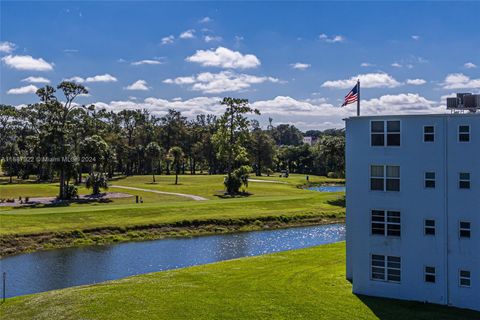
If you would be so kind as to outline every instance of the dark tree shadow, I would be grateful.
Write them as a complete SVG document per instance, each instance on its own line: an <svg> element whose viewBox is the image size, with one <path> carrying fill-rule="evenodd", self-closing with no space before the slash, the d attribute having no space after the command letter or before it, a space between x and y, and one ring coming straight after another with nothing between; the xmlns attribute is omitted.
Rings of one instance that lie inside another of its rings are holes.
<svg viewBox="0 0 480 320"><path fill-rule="evenodd" d="M343 197L336 199L332 200L328 200L327 203L331 205L340 207L345 208L346 206L346 200L344 195Z"/></svg>
<svg viewBox="0 0 480 320"><path fill-rule="evenodd" d="M476 320L480 319L480 312L476 312L471 310L455 308L436 304L400 300L375 297L362 295L356 295L379 319L384 320L460 320Z"/></svg>

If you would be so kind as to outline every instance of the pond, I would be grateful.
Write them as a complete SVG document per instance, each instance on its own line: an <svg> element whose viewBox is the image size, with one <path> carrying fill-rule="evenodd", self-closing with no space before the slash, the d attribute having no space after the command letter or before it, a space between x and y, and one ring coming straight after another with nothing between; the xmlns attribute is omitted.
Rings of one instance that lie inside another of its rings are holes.
<svg viewBox="0 0 480 320"><path fill-rule="evenodd" d="M30 253L0 259L0 270L7 273L6 291L7 297L23 295L79 285L92 284L134 275L204 264L248 256L252 256L337 242L345 240L345 226L341 224L326 225L270 230L185 238L165 239L141 242L129 242L112 245L59 249Z"/></svg>
<svg viewBox="0 0 480 320"><path fill-rule="evenodd" d="M310 190L320 192L344 192L346 191L346 187L343 185L329 185L324 186L321 186L311 187L307 189Z"/></svg>

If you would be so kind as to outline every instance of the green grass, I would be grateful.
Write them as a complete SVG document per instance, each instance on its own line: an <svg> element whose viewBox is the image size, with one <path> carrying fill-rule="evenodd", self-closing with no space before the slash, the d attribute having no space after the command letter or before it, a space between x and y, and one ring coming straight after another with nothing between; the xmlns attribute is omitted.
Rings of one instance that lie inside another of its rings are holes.
<svg viewBox="0 0 480 320"><path fill-rule="evenodd" d="M351 284L345 280L345 243L340 243L255 257L245 258L201 266L137 276L90 286L76 287L33 295L8 299L0 308L5 319L100 319L104 320L113 319L265 319L341 319L428 320L479 319L480 313L434 305L361 296L351 294Z"/></svg>
<svg viewBox="0 0 480 320"><path fill-rule="evenodd" d="M299 175L284 179L289 184L282 184L251 182L248 191L254 195L224 200L214 195L222 189L223 175L209 176L180 176L180 185L173 185L173 177L159 177L159 184L151 184L151 176L137 176L113 181L112 184L199 195L211 199L207 201L194 201L181 197L157 195L143 192L144 204L134 204L132 199L118 199L129 203L117 201L107 204L83 204L60 207L0 209L0 234L15 234L38 233L115 226L127 226L169 223L186 220L229 219L251 218L282 215L293 216L321 216L337 218L344 216L344 208L333 204L344 196L340 193L320 193L296 188L305 178ZM57 190L49 185L27 184L23 188L40 189L46 195L51 189L54 195ZM0 193L18 187L15 185L0 185ZM114 191L141 193L137 192L111 188ZM313 177L319 181L329 181L322 177Z"/></svg>

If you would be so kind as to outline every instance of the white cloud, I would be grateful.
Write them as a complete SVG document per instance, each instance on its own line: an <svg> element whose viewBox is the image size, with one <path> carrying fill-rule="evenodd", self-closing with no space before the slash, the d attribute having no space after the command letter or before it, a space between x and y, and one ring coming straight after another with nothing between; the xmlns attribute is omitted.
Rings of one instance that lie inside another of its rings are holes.
<svg viewBox="0 0 480 320"><path fill-rule="evenodd" d="M180 39L191 39L195 37L195 31L194 29L190 29L188 30L187 30L181 33L179 36Z"/></svg>
<svg viewBox="0 0 480 320"><path fill-rule="evenodd" d="M162 61L149 59L144 59L146 60L141 60L133 62L130 64L135 66L142 65L155 65L162 64Z"/></svg>
<svg viewBox="0 0 480 320"><path fill-rule="evenodd" d="M323 33L319 35L319 39L328 43L338 43L343 42L345 41L345 37L341 35L336 35L328 36L327 34Z"/></svg>
<svg viewBox="0 0 480 320"><path fill-rule="evenodd" d="M359 66L364 67L371 67L376 66L372 64L367 62L364 62Z"/></svg>
<svg viewBox="0 0 480 320"><path fill-rule="evenodd" d="M117 80L118 79L109 74L106 74L102 75L98 75L91 77L87 77L85 80L85 82L116 82Z"/></svg>
<svg viewBox="0 0 480 320"><path fill-rule="evenodd" d="M386 88L384 87L392 88L397 87L402 84L396 80L391 76L385 73L369 73L367 74L362 74L354 76L349 79L339 80L327 81L322 84L322 87L330 88L345 89L349 89L355 85L358 79L359 79L363 88Z"/></svg>
<svg viewBox="0 0 480 320"><path fill-rule="evenodd" d="M74 82L78 83L82 83L85 82L85 79L81 77L75 76L73 77L63 79L63 81Z"/></svg>
<svg viewBox="0 0 480 320"><path fill-rule="evenodd" d="M297 100L288 96L278 96L271 100L259 101L251 103L252 107L259 109L262 114L292 115L303 115L307 116L316 115L332 115L337 114L340 110L332 105L327 103L321 102L319 105L308 101Z"/></svg>
<svg viewBox="0 0 480 320"><path fill-rule="evenodd" d="M215 93L232 92L244 90L250 88L252 84L258 84L266 82L271 82L275 83L280 81L277 79L272 77L258 76L243 74L239 74L229 71L223 71L219 73L213 73L207 72L201 73L195 76L185 77L180 77L173 79L167 79L163 81L164 83L182 85L189 85L191 90L196 91L201 91L204 93Z"/></svg>
<svg viewBox="0 0 480 320"><path fill-rule="evenodd" d="M451 74L447 75L443 83L443 88L446 89L479 89L480 87L480 78L478 79L472 79L469 77L461 73L454 73L456 74Z"/></svg>
<svg viewBox="0 0 480 320"><path fill-rule="evenodd" d="M137 80L137 81L133 83L125 88L127 90L131 90L148 91L150 88L148 86L146 81L144 80Z"/></svg>
<svg viewBox="0 0 480 320"><path fill-rule="evenodd" d="M404 66L399 63L395 62L396 63L392 63L391 66L397 68L401 68Z"/></svg>
<svg viewBox="0 0 480 320"><path fill-rule="evenodd" d="M27 55L23 56L19 55L11 56L13 55L9 55L2 58L1 60L8 66L15 69L20 70L44 71L53 70L53 63L49 63L41 58L37 59L31 56Z"/></svg>
<svg viewBox="0 0 480 320"><path fill-rule="evenodd" d="M16 95L21 94L26 94L37 93L35 92L39 89L34 85L28 85L26 86L17 88L13 88L7 91L7 94L12 94Z"/></svg>
<svg viewBox="0 0 480 320"><path fill-rule="evenodd" d="M391 95L386 95L368 100L361 101L362 114L370 115L381 114L414 114L437 113L445 112L444 108L436 103L423 97L418 94L408 93L401 93L403 94Z"/></svg>
<svg viewBox="0 0 480 320"><path fill-rule="evenodd" d="M256 68L261 64L259 60L255 55L251 54L243 54L237 51L233 51L227 48L223 47L219 47L215 50L212 49L208 50L197 50L195 54L191 56L186 58L186 61L202 64L200 65L205 66L210 66L226 68L239 69Z"/></svg>
<svg viewBox="0 0 480 320"><path fill-rule="evenodd" d="M414 40L419 40L420 38L421 37L417 35L413 35L410 37Z"/></svg>
<svg viewBox="0 0 480 320"><path fill-rule="evenodd" d="M21 80L22 82L35 83L50 83L50 80L43 77L37 77L31 76Z"/></svg>
<svg viewBox="0 0 480 320"><path fill-rule="evenodd" d="M207 16L199 20L199 23L207 23L212 21L213 20L209 17Z"/></svg>
<svg viewBox="0 0 480 320"><path fill-rule="evenodd" d="M222 41L222 37L218 36L215 36L207 35L204 37L204 41L208 43L211 42L217 42Z"/></svg>
<svg viewBox="0 0 480 320"><path fill-rule="evenodd" d="M422 85L426 83L427 82L423 79L407 79L406 82L407 84L414 85Z"/></svg>
<svg viewBox="0 0 480 320"><path fill-rule="evenodd" d="M68 53L76 53L80 51L77 49L64 49L63 52Z"/></svg>
<svg viewBox="0 0 480 320"><path fill-rule="evenodd" d="M0 42L0 52L6 53L10 53L14 51L16 47L17 46L13 43L6 41L2 41L4 42Z"/></svg>
<svg viewBox="0 0 480 320"><path fill-rule="evenodd" d="M168 35L170 36L163 37L161 40L161 44L164 45L173 43L175 38L173 35Z"/></svg>
<svg viewBox="0 0 480 320"><path fill-rule="evenodd" d="M476 66L475 64L471 62L468 62L464 64L464 67L468 69L472 69L477 68L477 64Z"/></svg>
<svg viewBox="0 0 480 320"><path fill-rule="evenodd" d="M309 64L297 62L298 63L291 64L291 67L294 69L305 70L311 67L311 65Z"/></svg>

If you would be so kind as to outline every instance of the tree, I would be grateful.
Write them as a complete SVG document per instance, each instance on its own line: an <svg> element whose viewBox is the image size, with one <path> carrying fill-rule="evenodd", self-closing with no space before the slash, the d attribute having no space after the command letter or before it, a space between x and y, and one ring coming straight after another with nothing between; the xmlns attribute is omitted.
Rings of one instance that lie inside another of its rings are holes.
<svg viewBox="0 0 480 320"><path fill-rule="evenodd" d="M257 121L253 121L253 129L251 133L250 150L252 156L253 162L252 160L254 171L257 176L261 176L262 172L267 170L272 167L275 154L275 143L269 134L261 129Z"/></svg>
<svg viewBox="0 0 480 320"><path fill-rule="evenodd" d="M177 186L178 182L178 176L180 172L180 166L182 161L183 155L184 157L183 151L180 147L176 146L169 149L169 157L172 159L174 167L175 167L175 183Z"/></svg>
<svg viewBox="0 0 480 320"><path fill-rule="evenodd" d="M272 130L272 134L277 144L281 146L284 145L298 145L302 144L303 138L303 134L299 129L292 125L284 124L280 124Z"/></svg>
<svg viewBox="0 0 480 320"><path fill-rule="evenodd" d="M108 180L105 174L103 173L96 173L92 172L87 176L86 183L86 188L88 189L92 188L92 195L98 195L100 192L100 188L107 189L108 189Z"/></svg>
<svg viewBox="0 0 480 320"><path fill-rule="evenodd" d="M152 179L154 184L156 182L155 177L156 162L158 162L160 157L162 153L161 147L155 142L151 142L146 146L146 151L147 155L151 162Z"/></svg>
<svg viewBox="0 0 480 320"><path fill-rule="evenodd" d="M240 99L227 97L222 100L221 104L226 106L226 111L219 120L217 132L213 135L213 140L215 144L218 158L226 162L227 176L226 182L233 181L232 174L235 169L248 162L248 154L245 146L249 138L249 130L250 122L244 114L253 113L259 115L259 111L250 107L247 99ZM227 187L229 194L237 193L240 188L233 188Z"/></svg>

